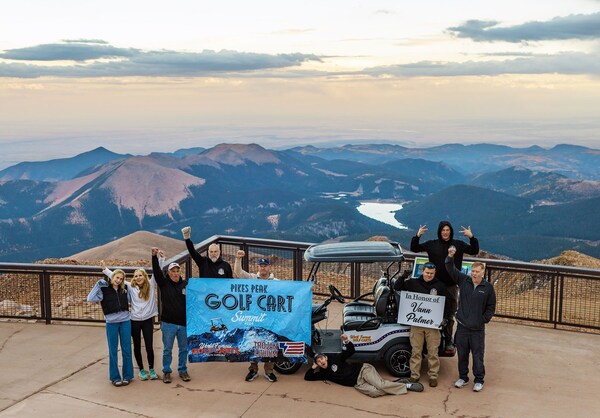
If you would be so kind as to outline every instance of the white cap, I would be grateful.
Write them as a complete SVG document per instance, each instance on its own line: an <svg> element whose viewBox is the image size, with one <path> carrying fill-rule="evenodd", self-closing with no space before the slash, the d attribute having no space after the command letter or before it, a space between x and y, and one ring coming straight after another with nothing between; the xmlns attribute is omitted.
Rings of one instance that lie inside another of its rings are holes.
<svg viewBox="0 0 600 418"><path fill-rule="evenodd" d="M179 263L173 262L169 264L168 269L169 270L170 270L175 267L180 267Z"/></svg>

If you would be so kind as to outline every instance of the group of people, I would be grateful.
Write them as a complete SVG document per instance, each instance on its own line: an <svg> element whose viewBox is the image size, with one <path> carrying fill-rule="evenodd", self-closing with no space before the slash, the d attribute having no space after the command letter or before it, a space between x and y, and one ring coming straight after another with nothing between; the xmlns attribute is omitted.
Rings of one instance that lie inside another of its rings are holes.
<svg viewBox="0 0 600 418"><path fill-rule="evenodd" d="M429 387L437 387L440 366L438 350L442 341L445 351L457 350L459 378L454 385L459 389L469 382L469 355L473 357L474 391L480 391L483 387L485 371L484 360L485 324L490 321L495 311L496 300L493 286L484 280L485 264L477 262L473 263L470 276L461 272L463 254L478 254L479 244L470 227L462 228L461 233L469 239L469 243L455 239L452 224L443 220L439 225L436 239L420 243L420 239L428 228L422 224L411 242L411 252L427 252L429 260L424 266L422 275L415 279L397 280L394 285L395 290L446 296L442 333L435 329L416 326L411 326L410 337L412 352L410 362L411 378L392 381L384 380L369 363L347 363L355 351L353 343L343 333L342 338L344 349L341 354L329 356L322 353L315 353L313 365L305 374L305 380L327 380L347 386L352 386L362 393L375 397L387 394L403 394L409 391L423 392L423 385L419 382L424 345L427 350ZM159 286L162 307L161 326L163 347L162 376L163 383L172 383L172 352L176 339L178 347L178 375L184 381L192 380L187 371L186 294L187 281L181 277L179 264L171 263L164 270L165 254L157 248L151 248L153 276L141 269L135 271L130 284L125 279L125 272L119 269L111 271L102 262L101 266L107 278L99 280L89 294L87 301L100 303L106 320L106 332L109 350L109 379L114 386L127 386L133 378L131 339L141 380L152 380L160 378L154 369L153 334L155 317L158 313L155 288ZM191 239L191 227L184 227L182 233L189 253L199 269L199 278L245 278L274 279L270 261L264 257L258 260L258 273L249 273L242 269L241 262L246 252L237 250L233 269L221 256L219 245L209 245L207 258L197 252ZM272 362L264 362L264 377L271 382L277 381ZM258 363L251 362L245 380L252 381L258 376ZM149 370L144 367L141 349L142 335L144 339ZM122 353L122 371L119 371L117 353L120 345ZM454 314L458 323L454 334Z"/></svg>
<svg viewBox="0 0 600 418"><path fill-rule="evenodd" d="M491 320L496 308L496 296L492 284L484 280L485 266L482 262L472 263L470 276L461 271L464 254L476 255L479 251L479 244L470 227L462 227L461 233L469 239L469 243L455 239L452 225L446 221L441 221L438 227L436 239L420 243L420 239L427 230L426 225L420 225L416 235L411 240L411 252L427 252L428 262L424 264L422 275L415 279L399 280L395 282L395 289L427 294L441 295L445 296L444 319L442 326L442 334L434 329L415 326L411 326L410 337L412 352L410 362L411 375L409 381L418 383L420 376L423 344L427 347L429 387L437 387L440 365L438 351L442 337L445 351L453 352L455 348L458 355L458 364L459 378L455 383L455 387L463 388L469 380L469 356L472 355L474 380L473 390L479 393L483 388L485 372L484 357L485 324ZM454 316L458 323L454 334Z"/></svg>
<svg viewBox="0 0 600 418"><path fill-rule="evenodd" d="M87 297L87 301L100 303L106 321L106 331L109 353L109 378L112 384L118 387L128 385L134 378L131 343L133 341L135 359L138 367L140 380L153 380L160 379L154 368L153 332L155 318L158 314L156 285L160 288L160 294L162 309L160 326L162 333L163 350L162 365L162 382L172 383L172 370L173 350L176 339L178 350L178 364L177 369L180 379L186 382L191 380L187 367L186 296L187 281L181 275L181 269L178 263L172 262L164 269L165 253L154 246L151 250L152 268L152 277L142 269L135 270L131 282L125 281L125 272L120 269L110 271L102 260L101 267L107 278L98 280ZM191 239L191 227L184 227L182 233L188 250L199 270L199 277L208 278L250 278L273 279L270 269L270 261L266 258L261 258L258 262L258 273L249 273L241 268L241 260L245 255L245 251L237 251L234 269L221 256L220 246L212 243L208 249L208 256L203 256L197 252ZM278 381L273 371L274 362L265 362L265 378L271 382ZM252 362L245 380L252 381L258 374L258 363ZM145 370L141 348L141 339L143 335L149 369ZM118 366L118 352L120 346L122 356L122 370Z"/></svg>

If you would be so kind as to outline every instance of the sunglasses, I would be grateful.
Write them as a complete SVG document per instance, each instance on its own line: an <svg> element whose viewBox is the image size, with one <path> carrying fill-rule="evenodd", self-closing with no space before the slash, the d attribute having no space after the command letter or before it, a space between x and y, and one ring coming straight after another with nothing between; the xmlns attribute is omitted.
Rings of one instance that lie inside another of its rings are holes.
<svg viewBox="0 0 600 418"><path fill-rule="evenodd" d="M436 267L436 265L434 263L428 262L424 264L424 268L433 269L437 268Z"/></svg>

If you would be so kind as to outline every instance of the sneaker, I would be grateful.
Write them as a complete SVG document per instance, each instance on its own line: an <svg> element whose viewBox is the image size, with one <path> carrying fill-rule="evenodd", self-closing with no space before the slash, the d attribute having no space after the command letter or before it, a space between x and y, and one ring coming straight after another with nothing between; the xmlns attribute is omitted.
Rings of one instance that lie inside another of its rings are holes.
<svg viewBox="0 0 600 418"><path fill-rule="evenodd" d="M118 380L119 381L111 381L111 384L114 386L118 387L122 386L122 381Z"/></svg>
<svg viewBox="0 0 600 418"><path fill-rule="evenodd" d="M415 383L408 383L406 386L408 391L421 392L423 392L424 388L422 384L417 382Z"/></svg>
<svg viewBox="0 0 600 418"><path fill-rule="evenodd" d="M143 369L139 371L139 379L143 381L148 380L149 377L148 372L147 372Z"/></svg>
<svg viewBox="0 0 600 418"><path fill-rule="evenodd" d="M150 369L150 371L149 376L151 380L155 380L159 378L159 377L155 371L154 369Z"/></svg>
<svg viewBox="0 0 600 418"><path fill-rule="evenodd" d="M473 387L473 391L478 392L482 390L483 388L483 383L478 383L480 382L476 383L475 383Z"/></svg>
<svg viewBox="0 0 600 418"><path fill-rule="evenodd" d="M438 380L435 378L430 378L429 381L429 386L432 387L437 387L438 385Z"/></svg>
<svg viewBox="0 0 600 418"><path fill-rule="evenodd" d="M187 372L181 372L183 373L179 373L179 377L185 382L187 382L191 380L191 378Z"/></svg>
<svg viewBox="0 0 600 418"><path fill-rule="evenodd" d="M393 381L396 382L403 383L405 384L412 383L410 379L408 378L400 378Z"/></svg>
<svg viewBox="0 0 600 418"><path fill-rule="evenodd" d="M258 372L254 370L250 370L246 376L245 379L245 381L250 382L254 380L258 374Z"/></svg>
<svg viewBox="0 0 600 418"><path fill-rule="evenodd" d="M170 384L172 380L171 379L171 373L169 372L165 372L163 375L163 383Z"/></svg>
<svg viewBox="0 0 600 418"><path fill-rule="evenodd" d="M272 382L276 382L277 380L277 378L275 374L273 373L265 373L265 377L268 381Z"/></svg>
<svg viewBox="0 0 600 418"><path fill-rule="evenodd" d="M466 381L461 378L459 378L454 384L454 385L456 388L460 388L464 387L467 383L467 381Z"/></svg>
<svg viewBox="0 0 600 418"><path fill-rule="evenodd" d="M129 385L130 381L131 380L125 379L123 379L121 383L122 386L126 386Z"/></svg>

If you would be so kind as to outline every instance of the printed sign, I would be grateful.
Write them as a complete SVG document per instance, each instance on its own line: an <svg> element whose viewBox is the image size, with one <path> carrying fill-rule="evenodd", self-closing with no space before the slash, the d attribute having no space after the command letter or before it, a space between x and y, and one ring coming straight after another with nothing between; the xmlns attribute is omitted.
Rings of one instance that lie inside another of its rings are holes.
<svg viewBox="0 0 600 418"><path fill-rule="evenodd" d="M191 278L186 290L188 350L188 358L190 362L222 361L243 362L273 361L284 357L291 362L307 362L305 346L310 345L312 305L312 283L299 281L247 279L205 279Z"/></svg>
<svg viewBox="0 0 600 418"><path fill-rule="evenodd" d="M424 264L430 260L426 257L416 257L414 261L412 276L412 278L418 278L422 273ZM462 262L461 271L465 274L470 275L471 273L472 265L475 261L467 261L463 260ZM439 267L445 269L445 266L436 266L436 271Z"/></svg>
<svg viewBox="0 0 600 418"><path fill-rule="evenodd" d="M445 300L444 296L411 292L405 291L400 291L400 297L398 319L398 323L406 325L416 326L439 329L443 318Z"/></svg>

